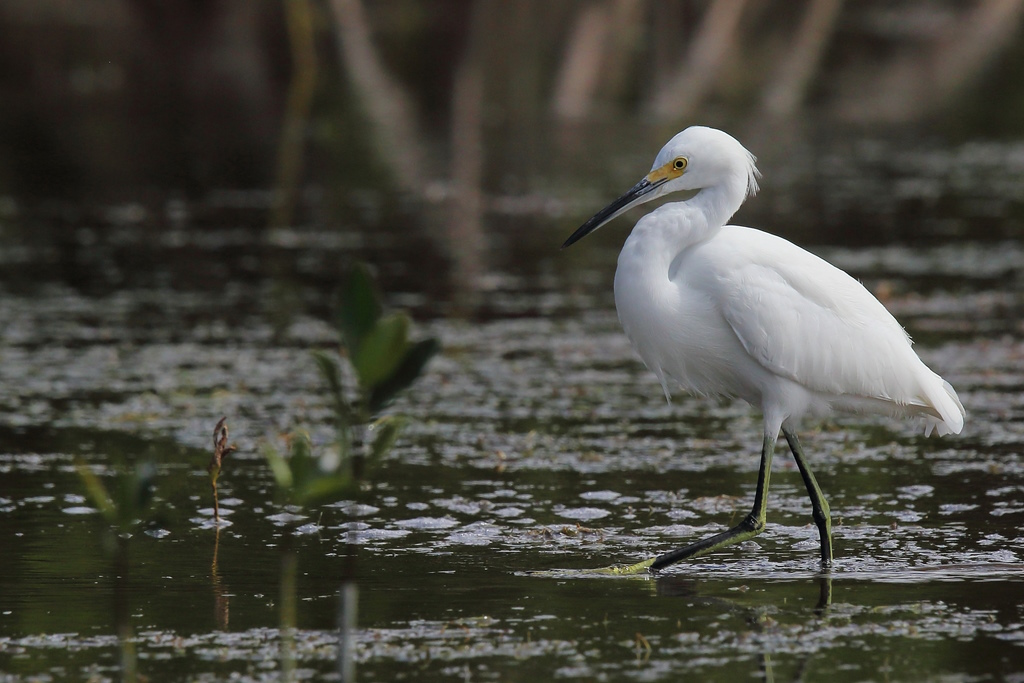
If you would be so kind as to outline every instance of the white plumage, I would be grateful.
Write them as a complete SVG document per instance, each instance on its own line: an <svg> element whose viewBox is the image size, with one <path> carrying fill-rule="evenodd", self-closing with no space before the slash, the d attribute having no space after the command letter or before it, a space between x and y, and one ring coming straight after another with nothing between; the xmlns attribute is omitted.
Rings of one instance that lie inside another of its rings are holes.
<svg viewBox="0 0 1024 683"><path fill-rule="evenodd" d="M780 237L749 228L724 224L757 189L755 158L727 133L704 127L691 127L674 136L660 151L650 173L633 188L578 229L566 242L567 246L636 205L675 191L688 191L688 199L663 205L638 222L620 252L615 279L615 299L620 321L638 354L661 381L667 396L674 385L694 394L740 397L763 411L766 443L777 439L780 429L788 431L804 414L825 415L834 410L925 417L927 433L960 433L966 414L953 388L920 360L903 328L874 296L848 274Z"/></svg>

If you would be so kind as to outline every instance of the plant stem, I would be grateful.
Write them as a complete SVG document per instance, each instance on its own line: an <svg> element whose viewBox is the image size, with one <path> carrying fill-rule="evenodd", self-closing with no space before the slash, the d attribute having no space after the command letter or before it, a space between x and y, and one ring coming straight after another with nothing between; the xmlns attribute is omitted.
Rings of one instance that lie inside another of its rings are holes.
<svg viewBox="0 0 1024 683"><path fill-rule="evenodd" d="M228 627L229 619L229 595L221 581L218 568L218 561L219 539L220 528L219 524L215 530L215 541L211 571L211 578L214 595L215 620L219 629L226 631Z"/></svg>
<svg viewBox="0 0 1024 683"><path fill-rule="evenodd" d="M213 496L213 500L215 523L217 531L219 532L220 524L218 490L216 478L212 478L211 483Z"/></svg>
<svg viewBox="0 0 1024 683"><path fill-rule="evenodd" d="M137 679L137 665L135 647L132 637L128 599L129 565L128 539L118 535L116 539L116 544L114 561L113 592L115 627L120 648L121 664L121 680L126 683L134 683Z"/></svg>
<svg viewBox="0 0 1024 683"><path fill-rule="evenodd" d="M339 624L340 638L338 660L339 676L342 683L348 683L355 680L355 635L357 630L358 598L358 585L353 581L347 581L341 586L340 597Z"/></svg>
<svg viewBox="0 0 1024 683"><path fill-rule="evenodd" d="M281 587L280 603L281 635L281 681L290 681L294 679L295 664L294 651L294 635L296 623L296 590L297 556L293 546L293 532L289 526L285 533L282 546Z"/></svg>

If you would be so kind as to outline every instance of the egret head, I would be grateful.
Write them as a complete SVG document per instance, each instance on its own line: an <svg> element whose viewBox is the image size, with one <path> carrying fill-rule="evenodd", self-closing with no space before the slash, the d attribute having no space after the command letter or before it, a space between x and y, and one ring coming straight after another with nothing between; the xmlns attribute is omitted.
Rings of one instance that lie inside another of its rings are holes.
<svg viewBox="0 0 1024 683"><path fill-rule="evenodd" d="M755 165L755 157L730 135L719 130L701 126L692 126L674 136L659 152L650 172L630 190L596 214L572 234L563 245L564 249L631 208L673 192L686 191L692 196L704 189L717 188L734 195L735 208L748 196L756 193L758 172Z"/></svg>

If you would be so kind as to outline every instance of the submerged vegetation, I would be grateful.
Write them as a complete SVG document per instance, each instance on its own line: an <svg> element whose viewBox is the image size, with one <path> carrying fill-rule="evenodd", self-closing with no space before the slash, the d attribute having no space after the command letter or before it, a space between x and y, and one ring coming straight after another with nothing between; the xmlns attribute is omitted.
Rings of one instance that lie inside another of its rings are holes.
<svg viewBox="0 0 1024 683"><path fill-rule="evenodd" d="M313 354L333 415L336 438L329 445L315 445L305 432L292 432L287 456L269 444L262 450L282 503L292 511L345 498L358 499L375 466L394 446L402 422L400 417L380 413L398 394L413 384L440 347L436 339L410 340L410 318L403 312L386 313L367 265L355 264L340 294L336 318L341 344L339 353L318 351ZM82 462L76 466L86 494L112 532L104 538L114 560L115 621L122 654L120 669L123 680L136 680L136 659L126 592L130 564L128 542L136 528L149 518L154 500L156 468L148 459L120 473L110 491L96 474ZM293 535L300 515L287 513L282 544L280 609L281 637L281 670L284 680L292 680L295 673L296 586L298 558ZM218 564L221 522L218 482L226 467L226 457L238 448L229 442L227 417L220 418L213 431L213 452L207 469L212 490L214 523L216 534L211 576L225 627L227 606ZM350 541L347 545L348 560L341 581L339 669L342 680L353 680L354 654L357 597L355 561L356 546ZM350 391L346 384L346 377L355 378Z"/></svg>
<svg viewBox="0 0 1024 683"><path fill-rule="evenodd" d="M217 482L224 465L224 459L237 448L228 444L228 429L226 417L222 417L215 427L213 434L213 453L207 469L210 478L213 497L214 522L219 526L221 520L220 515L219 498Z"/></svg>
<svg viewBox="0 0 1024 683"><path fill-rule="evenodd" d="M120 653L119 667L121 681L133 683L137 680L137 656L131 619L130 592L131 559L129 552L129 540L152 517L157 469L151 461L143 460L132 465L123 464L115 475L113 486L109 487L84 463L78 462L76 466L88 499L98 511L107 528L100 538L111 560L111 569L113 602L112 609Z"/></svg>
<svg viewBox="0 0 1024 683"><path fill-rule="evenodd" d="M402 419L394 415L381 415L382 410L421 375L428 361L440 349L436 339L410 340L410 318L403 312L384 313L383 302L366 264L354 264L339 296L336 319L341 342L341 352L316 351L313 355L333 412L335 437L329 445L315 445L305 432L292 432L288 437L288 455L282 455L271 443L262 449L281 501L289 507L282 544L280 608L282 677L290 681L294 675L298 555L294 539L295 527L302 517L293 511L345 498L360 499L362 486L371 477L373 467L392 449L398 435ZM353 680L357 604L356 545L350 541L346 549L347 558L340 589L338 670L343 681ZM228 432L224 417L214 429L214 453L209 467L214 497L214 511L219 530L217 483L224 457L235 448L227 445ZM349 391L345 377L353 377L356 385Z"/></svg>
<svg viewBox="0 0 1024 683"><path fill-rule="evenodd" d="M294 432L289 438L289 457L282 456L271 444L263 450L279 491L288 503L299 506L328 502L357 494L368 472L393 446L401 426L401 417L381 414L382 409L419 377L439 346L435 339L412 342L409 337L410 319L403 311L384 315L381 298L365 265L357 264L353 268L340 294L336 318L344 353L313 352L331 406L336 437L331 445L318 451L306 434ZM346 376L355 377L355 386L350 389L346 386ZM343 369L347 361L351 371Z"/></svg>

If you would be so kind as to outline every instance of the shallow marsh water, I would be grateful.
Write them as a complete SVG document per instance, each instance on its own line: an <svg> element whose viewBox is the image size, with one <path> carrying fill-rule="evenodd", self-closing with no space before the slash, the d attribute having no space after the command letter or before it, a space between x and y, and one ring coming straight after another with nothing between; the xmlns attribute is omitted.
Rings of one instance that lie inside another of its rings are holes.
<svg viewBox="0 0 1024 683"><path fill-rule="evenodd" d="M755 541L651 576L612 580L581 571L651 556L721 529L748 509L758 466L759 418L744 405L679 397L666 404L654 378L635 359L615 319L609 284L620 236L602 237L575 254L554 249L573 225L546 217L514 256L494 254L481 320L445 320L398 252L401 234L365 235L312 226L261 233L234 228L244 201L206 209L213 226L194 224L205 208L168 203L167 214L192 213L175 227L155 231L142 207L114 207L97 218L78 215L73 240L51 248L17 217L8 223L0 317L0 681L117 678L118 650L112 615L112 572L98 519L86 501L73 463L79 458L105 476L124 463L150 457L158 466L159 521L132 537L128 599L141 672L152 680L263 680L279 676L278 613L283 511L259 449L294 428L307 429L321 447L330 440L330 412L308 350L336 343L326 316L339 262L353 253L379 260L396 302L420 314L417 333L439 337L445 349L422 382L394 407L409 418L398 445L361 499L306 511L298 540L298 676L315 677L335 671L338 592L347 540L358 543L359 627L356 651L359 680L797 680L1024 680L1024 371L1024 296L1020 243L988 230L985 241L943 238L941 220L921 245L814 249L867 282L918 340L921 356L956 387L970 415L963 436L926 440L913 422L848 418L804 426L804 445L833 510L837 563L827 578L817 568L817 539L800 478L784 447L775 460L767 531ZM215 532L205 470L213 426L223 414L239 447L220 483L227 524ZM983 206L1019 229L1022 197L1009 190ZM933 196L936 181L924 161L904 190ZM987 220L958 207L955 196L935 212L967 226Z"/></svg>

